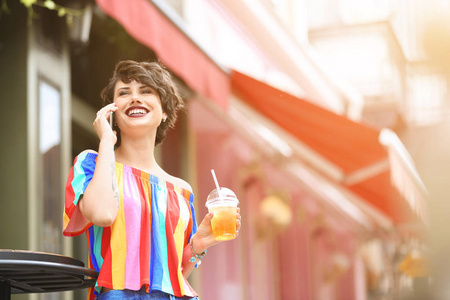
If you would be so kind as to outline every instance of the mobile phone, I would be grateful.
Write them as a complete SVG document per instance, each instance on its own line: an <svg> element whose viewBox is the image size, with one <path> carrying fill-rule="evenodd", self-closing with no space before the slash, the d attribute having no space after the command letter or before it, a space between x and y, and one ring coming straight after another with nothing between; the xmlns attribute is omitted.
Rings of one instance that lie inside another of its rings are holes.
<svg viewBox="0 0 450 300"><path fill-rule="evenodd" d="M113 123L114 125L113 120L113 112L110 112L109 121L111 128L113 128Z"/></svg>

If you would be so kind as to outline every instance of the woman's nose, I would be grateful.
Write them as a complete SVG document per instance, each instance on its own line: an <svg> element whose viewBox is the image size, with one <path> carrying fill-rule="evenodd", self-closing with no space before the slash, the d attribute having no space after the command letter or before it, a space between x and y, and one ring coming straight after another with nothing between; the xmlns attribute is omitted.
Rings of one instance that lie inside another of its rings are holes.
<svg viewBox="0 0 450 300"><path fill-rule="evenodd" d="M141 99L140 99L138 94L132 94L131 101L132 103L136 102L140 103L142 102Z"/></svg>

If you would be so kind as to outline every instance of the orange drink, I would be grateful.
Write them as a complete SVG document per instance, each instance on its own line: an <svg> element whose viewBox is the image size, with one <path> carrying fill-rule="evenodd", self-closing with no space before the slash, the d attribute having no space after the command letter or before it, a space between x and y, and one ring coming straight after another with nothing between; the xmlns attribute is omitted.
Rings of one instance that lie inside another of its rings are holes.
<svg viewBox="0 0 450 300"><path fill-rule="evenodd" d="M211 221L212 228L215 239L219 241L223 241L230 240L236 238L236 222L237 214L236 216L237 207L239 202L234 192L229 189L225 188L220 188L220 190L214 189L208 196L206 203L207 208L210 212L214 212L214 215Z"/></svg>
<svg viewBox="0 0 450 300"><path fill-rule="evenodd" d="M215 239L219 241L224 241L234 239L236 236L236 207L216 207L209 210L215 213L212 219L212 227Z"/></svg>

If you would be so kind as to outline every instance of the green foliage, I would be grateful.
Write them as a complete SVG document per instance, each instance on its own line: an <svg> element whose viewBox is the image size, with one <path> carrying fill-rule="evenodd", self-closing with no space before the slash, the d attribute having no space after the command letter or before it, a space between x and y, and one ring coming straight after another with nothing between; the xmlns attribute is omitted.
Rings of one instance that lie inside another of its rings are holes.
<svg viewBox="0 0 450 300"><path fill-rule="evenodd" d="M38 1L36 0L21 0L20 2L24 5L29 8L30 7Z"/></svg>
<svg viewBox="0 0 450 300"><path fill-rule="evenodd" d="M38 17L34 11L32 6L38 6L46 8L50 10L56 11L59 17L65 17L68 24L70 26L73 20L73 17L82 15L83 11L78 9L74 9L62 6L57 4L52 0L19 0L28 10L28 21L30 25L32 20L32 19ZM0 14L0 18L4 12L5 13L9 14L11 13L9 9L7 4L7 0L2 0L1 5Z"/></svg>
<svg viewBox="0 0 450 300"><path fill-rule="evenodd" d="M56 4L54 2L50 0L46 0L43 5L48 8L48 9L53 10L56 8Z"/></svg>

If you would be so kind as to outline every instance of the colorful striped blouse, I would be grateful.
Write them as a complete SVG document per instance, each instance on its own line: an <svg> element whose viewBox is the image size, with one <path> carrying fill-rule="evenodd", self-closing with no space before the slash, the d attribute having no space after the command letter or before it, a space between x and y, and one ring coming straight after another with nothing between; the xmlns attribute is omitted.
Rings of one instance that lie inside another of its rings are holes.
<svg viewBox="0 0 450 300"><path fill-rule="evenodd" d="M84 152L77 156L70 171L65 190L65 207L63 219L63 235L68 236L74 236L86 232L89 249L89 267L98 271L99 275L94 289L87 295L92 299L97 295L101 288L138 290L144 285L148 291L157 290L177 296L198 296L192 288L182 274L182 264L183 250L197 229L193 203L194 195L190 191L177 187L170 183L143 171L116 162L116 171L120 195L120 207L114 223L109 227L99 227L87 221L81 214L77 205L93 176L96 163L97 154Z"/></svg>

